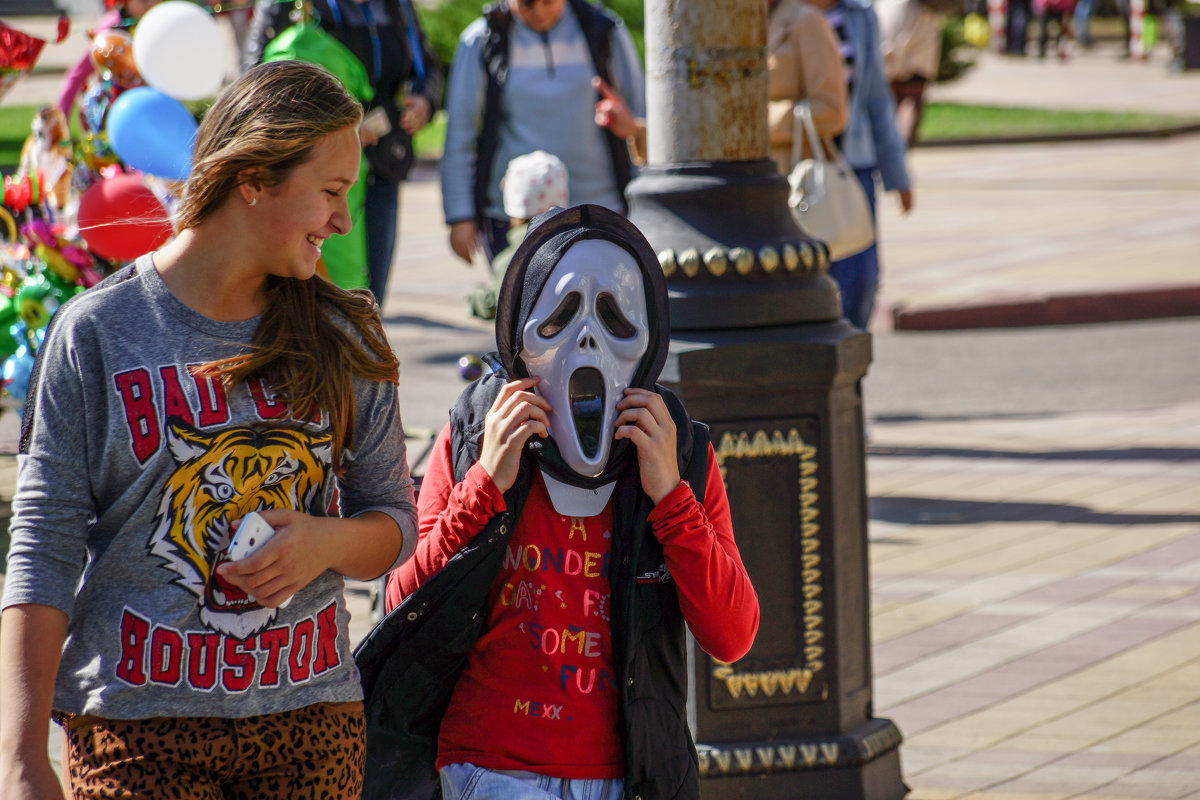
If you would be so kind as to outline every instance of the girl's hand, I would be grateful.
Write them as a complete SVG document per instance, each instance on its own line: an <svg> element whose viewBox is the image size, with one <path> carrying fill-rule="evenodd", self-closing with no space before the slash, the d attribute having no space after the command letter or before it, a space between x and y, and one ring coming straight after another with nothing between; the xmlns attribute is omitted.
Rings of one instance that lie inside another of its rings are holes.
<svg viewBox="0 0 1200 800"><path fill-rule="evenodd" d="M506 492L515 482L522 452L526 442L533 434L545 439L549 435L548 416L552 408L547 400L533 392L532 388L540 382L540 378L532 377L509 382L503 387L487 413L479 462L487 472L500 492Z"/></svg>
<svg viewBox="0 0 1200 800"><path fill-rule="evenodd" d="M642 488L656 505L681 482L676 451L676 427L661 396L652 391L638 388L625 388L625 395L616 407L620 413L617 419L616 439L629 439L637 449Z"/></svg>
<svg viewBox="0 0 1200 800"><path fill-rule="evenodd" d="M258 513L275 529L275 534L257 551L242 560L221 563L217 569L222 577L252 597L261 606L278 607L331 566L334 557L326 551L338 538L322 533L322 527L340 521L336 518L324 518L311 516L298 511L282 509L267 509Z"/></svg>

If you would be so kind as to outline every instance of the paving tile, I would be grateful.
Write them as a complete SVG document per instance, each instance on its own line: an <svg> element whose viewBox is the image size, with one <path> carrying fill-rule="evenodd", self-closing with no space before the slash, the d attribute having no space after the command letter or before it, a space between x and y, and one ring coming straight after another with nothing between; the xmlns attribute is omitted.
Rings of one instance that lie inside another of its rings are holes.
<svg viewBox="0 0 1200 800"><path fill-rule="evenodd" d="M1193 792L1200 784L1200 771L1145 770L1128 774L1102 787L1092 790L1092 793L1100 797L1116 796L1142 798L1178 798Z"/></svg>
<svg viewBox="0 0 1200 800"><path fill-rule="evenodd" d="M1164 682L1169 682L1164 700L1174 703L1175 708L1126 731L1104 742L1102 748L1095 748L1100 752L1110 751L1148 756L1160 756L1180 753L1200 744L1200 700L1193 699L1200 696L1195 685L1181 685L1170 680L1177 672L1164 677ZM1200 756L1175 756L1175 768L1190 768L1189 764L1195 765L1195 769L1200 770ZM1157 763L1155 769L1165 768L1162 763ZM1197 669L1193 665L1193 682Z"/></svg>
<svg viewBox="0 0 1200 800"><path fill-rule="evenodd" d="M901 747L901 761L903 773L907 776L917 775L934 766L955 761L969 755L973 755L974 751L962 748L936 747L922 747L907 741Z"/></svg>
<svg viewBox="0 0 1200 800"><path fill-rule="evenodd" d="M910 787L912 791L907 795L906 800L953 800L961 795L961 792L953 789L939 789L927 787Z"/></svg>
<svg viewBox="0 0 1200 800"><path fill-rule="evenodd" d="M1053 764L1039 767L1016 779L988 787L988 791L1025 793L1057 794L1061 797L1069 797L1076 794L1095 792L1128 772L1121 768L1085 767L1072 767Z"/></svg>
<svg viewBox="0 0 1200 800"><path fill-rule="evenodd" d="M1171 729L1169 723L1178 711L1193 720L1190 731L1199 731L1197 709L1180 710L1180 706L1188 703L1190 698L1175 691L1153 691L1158 686L1172 687L1179 676L1188 679L1188 673L1200 669L1200 663L1194 662L1097 700L1069 714L1041 724L1006 741L1007 746L1036 749L1049 743L1070 751L1082 750L1109 741L1118 752L1173 752L1196 743L1200 733L1190 733L1184 739L1179 727Z"/></svg>
<svg viewBox="0 0 1200 800"><path fill-rule="evenodd" d="M1147 676L1160 675L1200 657L1200 623L1193 621L1189 625L1151 640L1057 680L1051 681L999 703L920 732L906 733L907 740L916 747L981 749L1004 742L1004 748L1023 749L1014 743L1015 738L1045 722L1065 717L1130 687L1145 684ZM1061 742L1031 742L1028 749L1066 753ZM904 731L903 718L893 714Z"/></svg>
<svg viewBox="0 0 1200 800"><path fill-rule="evenodd" d="M1050 557L1036 565L1041 570L1066 572L1072 574L1109 565L1179 538L1192 532L1176 527L1142 526L1121 528L1107 536L1103 536L1074 551Z"/></svg>
<svg viewBox="0 0 1200 800"><path fill-rule="evenodd" d="M1155 763L1155 767L1165 769L1173 769L1191 771L1200 771L1200 746L1195 745L1174 754L1170 755Z"/></svg>
<svg viewBox="0 0 1200 800"><path fill-rule="evenodd" d="M1119 605L1090 602L1067 606L996 633L962 645L937 656L920 660L885 675L877 675L875 683L877 708L886 709L973 676L1044 648L1066 638L1079 635L1136 612L1146 603L1132 598L1129 603Z"/></svg>
<svg viewBox="0 0 1200 800"><path fill-rule="evenodd" d="M1111 656L1166 633L1185 624L1179 620L1151 620L1127 618L1015 660L982 674L908 702L887 708L887 712L909 735L1004 702L1024 692L1069 675ZM1063 711L1057 706L1042 706L1044 712Z"/></svg>
<svg viewBox="0 0 1200 800"><path fill-rule="evenodd" d="M908 534L916 539L920 535L921 547L894 551L886 561L873 562L873 566L882 567L887 570L907 572L918 571L932 572L951 569L963 559L995 552L997 541L1005 542L1007 547L1018 547L1027 541L1032 542L1045 537L1045 526L1030 524L1025 525L992 523L984 525L947 527L935 533L918 534L915 530Z"/></svg>
<svg viewBox="0 0 1200 800"><path fill-rule="evenodd" d="M1064 756L1056 761L1057 765L1083 768L1092 767L1119 767L1131 772L1150 764L1155 764L1159 757L1152 754L1131 753L1121 752L1111 749L1114 745L1110 741L1093 748Z"/></svg>
<svg viewBox="0 0 1200 800"><path fill-rule="evenodd" d="M1093 572L1089 572L1063 578L1007 600L1003 604L1040 603L1050 607L1069 602L1082 600L1094 597L1125 583L1127 578L1109 575L1100 575Z"/></svg>
<svg viewBox="0 0 1200 800"><path fill-rule="evenodd" d="M884 674L922 657L926 657L962 643L967 642L1025 620L1027 615L1013 614L1002 614L980 611L974 611L944 621L903 636L877 643L873 649L873 667L876 675Z"/></svg>
<svg viewBox="0 0 1200 800"><path fill-rule="evenodd" d="M1163 545L1129 557L1122 562L1120 566L1131 567L1138 567L1158 570L1175 567L1181 563L1193 561L1200 557L1200 528L1194 533L1182 535L1178 538Z"/></svg>
<svg viewBox="0 0 1200 800"><path fill-rule="evenodd" d="M998 599L1018 594L1051 581L1052 576L1010 574L984 575L936 594L917 603L909 603L900 608L874 615L871 624L879 639L884 641L954 617Z"/></svg>
<svg viewBox="0 0 1200 800"><path fill-rule="evenodd" d="M953 762L933 767L920 773L911 775L912 780L923 786L931 786L943 788L959 788L967 792L978 792L993 786L1011 781L1028 773L1032 766L1014 763L986 763L973 760Z"/></svg>
<svg viewBox="0 0 1200 800"><path fill-rule="evenodd" d="M1081 525L1058 525L1048 531L1043 528L1043 535L1024 539L1014 546L1006 546L987 553L981 553L953 564L955 571L971 573L984 573L1022 569L1043 572L1061 571L1070 575L1086 566L1081 561L1089 551L1103 551L1118 546L1113 540L1120 533Z"/></svg>

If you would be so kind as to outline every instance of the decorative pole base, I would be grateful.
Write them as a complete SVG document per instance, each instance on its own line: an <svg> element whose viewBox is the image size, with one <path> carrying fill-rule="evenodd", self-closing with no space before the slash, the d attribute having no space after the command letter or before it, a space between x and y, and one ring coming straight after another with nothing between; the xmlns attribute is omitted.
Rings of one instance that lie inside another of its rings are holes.
<svg viewBox="0 0 1200 800"><path fill-rule="evenodd" d="M837 320L841 315L836 286L828 276L828 248L805 235L794 222L787 204L788 185L770 160L700 163L646 167L627 188L630 216L655 248L671 290L671 329L678 331L748 328L806 322Z"/></svg>
<svg viewBox="0 0 1200 800"><path fill-rule="evenodd" d="M909 788L899 780L899 746L902 734L890 720L875 719L848 734L832 737L816 737L793 740L773 740L766 746L761 742L730 743L719 746L698 746L704 800L757 800L770 797L802 798L806 800L843 800L868 797L878 800L901 800Z"/></svg>

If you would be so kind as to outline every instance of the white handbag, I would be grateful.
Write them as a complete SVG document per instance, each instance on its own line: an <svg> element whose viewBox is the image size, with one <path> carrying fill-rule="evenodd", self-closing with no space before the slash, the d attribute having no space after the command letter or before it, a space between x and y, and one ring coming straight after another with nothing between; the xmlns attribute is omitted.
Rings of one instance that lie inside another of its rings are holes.
<svg viewBox="0 0 1200 800"><path fill-rule="evenodd" d="M790 187L789 205L798 224L807 234L827 244L831 260L843 259L867 249L875 240L874 223L865 193L854 172L831 141L824 146L817 134L808 104L801 102L795 104L792 158L793 167L788 177ZM806 136L813 158L800 160ZM832 155L826 159L825 146Z"/></svg>

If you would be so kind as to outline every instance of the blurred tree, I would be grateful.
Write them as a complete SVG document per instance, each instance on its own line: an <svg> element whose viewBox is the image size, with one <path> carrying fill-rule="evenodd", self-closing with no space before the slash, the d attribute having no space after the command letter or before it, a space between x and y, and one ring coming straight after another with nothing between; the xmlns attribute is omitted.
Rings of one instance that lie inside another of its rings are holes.
<svg viewBox="0 0 1200 800"><path fill-rule="evenodd" d="M972 49L966 42L964 35L964 16L947 16L942 29L940 57L936 82L945 82L957 79L975 65Z"/></svg>
<svg viewBox="0 0 1200 800"><path fill-rule="evenodd" d="M431 0L424 2L417 1L417 9L422 28L443 63L449 66L460 34L472 21L479 17L486 3L479 0ZM629 30L644 62L644 15L643 0L607 0L600 3L621 17Z"/></svg>

